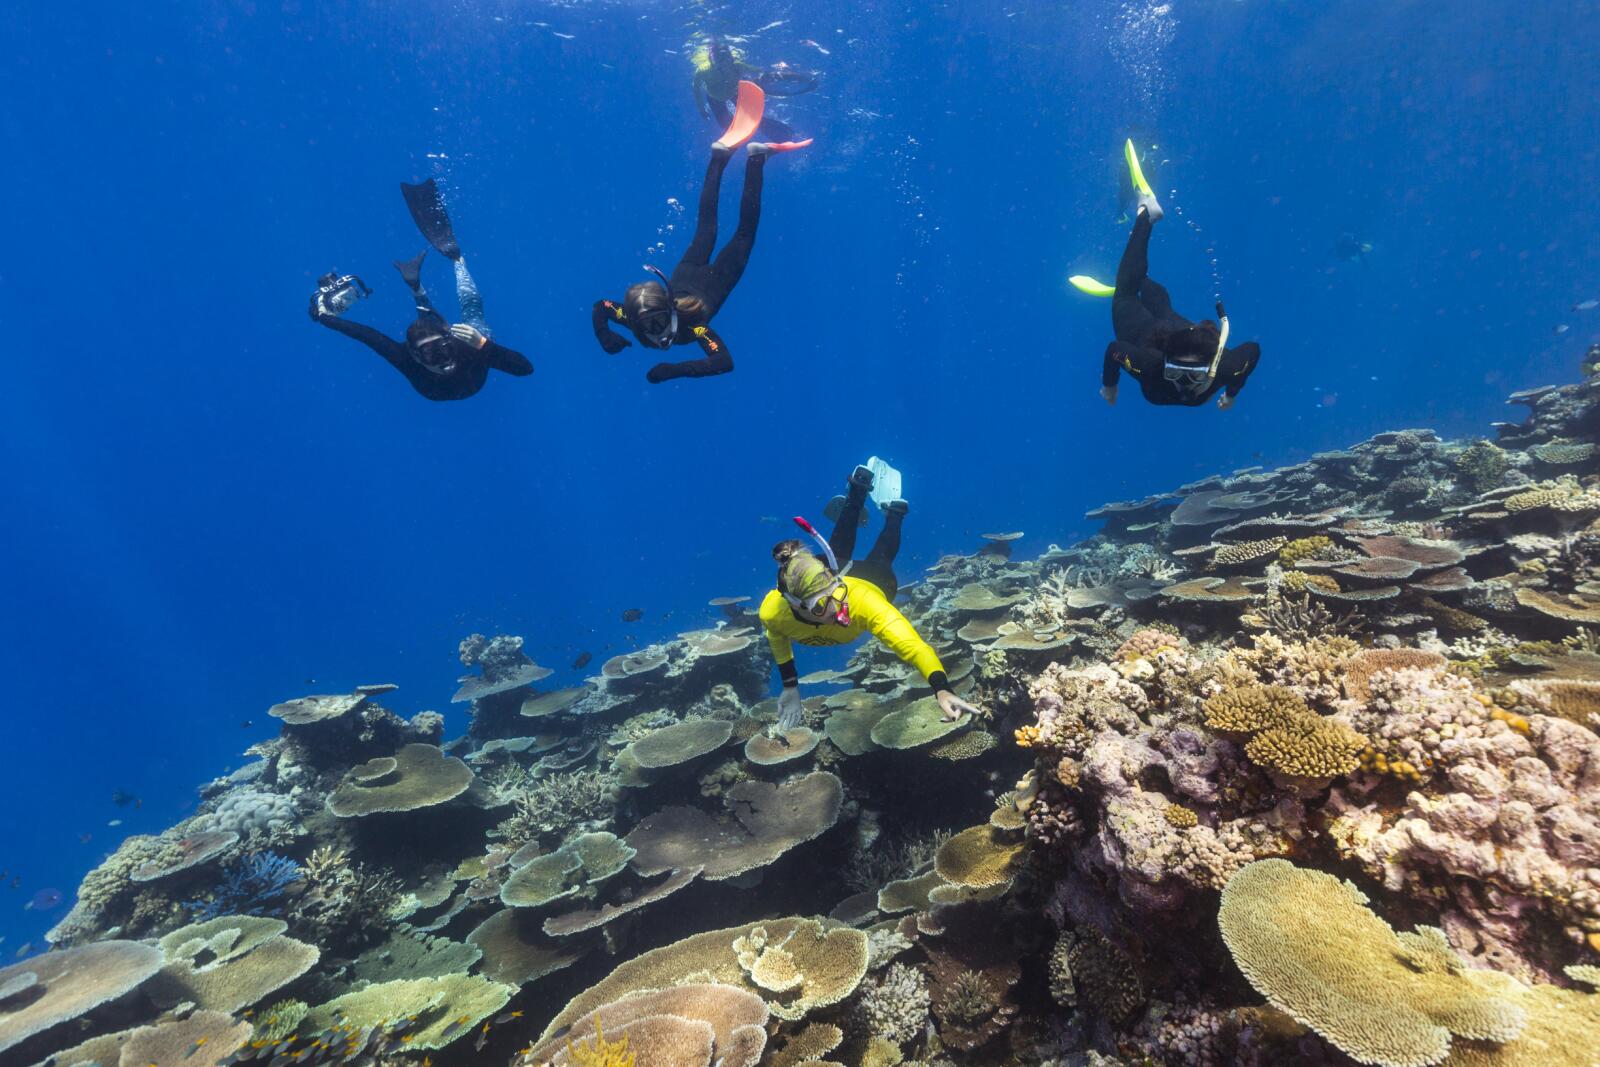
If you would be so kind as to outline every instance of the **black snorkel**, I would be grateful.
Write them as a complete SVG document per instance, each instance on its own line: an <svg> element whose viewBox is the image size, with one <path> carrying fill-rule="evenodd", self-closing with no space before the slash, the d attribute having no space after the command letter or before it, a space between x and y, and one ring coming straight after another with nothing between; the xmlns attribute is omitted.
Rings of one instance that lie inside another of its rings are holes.
<svg viewBox="0 0 1600 1067"><path fill-rule="evenodd" d="M670 320L665 330L652 334L641 333L641 339L654 346L664 350L669 349L676 338L678 330L678 314L674 292L667 275L657 267L645 263L644 269L656 276L666 295L670 314Z"/></svg>

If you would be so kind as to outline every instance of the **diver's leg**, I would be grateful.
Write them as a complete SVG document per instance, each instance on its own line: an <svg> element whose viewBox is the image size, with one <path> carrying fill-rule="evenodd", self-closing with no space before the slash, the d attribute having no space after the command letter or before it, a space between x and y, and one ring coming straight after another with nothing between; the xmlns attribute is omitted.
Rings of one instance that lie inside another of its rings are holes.
<svg viewBox="0 0 1600 1067"><path fill-rule="evenodd" d="M904 501L892 501L884 508L885 524L867 558L868 562L887 568L893 563L899 551L901 542L901 528L908 508Z"/></svg>
<svg viewBox="0 0 1600 1067"><path fill-rule="evenodd" d="M1145 212L1139 211L1118 268L1112 307L1112 317L1116 339L1137 344L1154 329L1156 318L1146 306L1140 296L1141 290L1148 282L1148 246L1153 226Z"/></svg>
<svg viewBox="0 0 1600 1067"><path fill-rule="evenodd" d="M852 559L862 514L872 483L870 471L864 479L858 475L866 468L858 468L850 479L844 504L836 520L828 541L840 566Z"/></svg>
<svg viewBox="0 0 1600 1067"><path fill-rule="evenodd" d="M484 309L482 297L467 267L464 255L454 262L458 300L463 322L474 327L486 338L491 337L492 333L484 317Z"/></svg>
<svg viewBox="0 0 1600 1067"><path fill-rule="evenodd" d="M1125 292L1133 295L1148 275L1148 248L1153 226L1146 213L1140 212L1137 216L1118 268L1115 285L1119 295Z"/></svg>
<svg viewBox="0 0 1600 1067"><path fill-rule="evenodd" d="M702 265L708 263L716 243L718 224L718 205L722 176L732 156L731 151L713 150L706 173L697 209L697 225L692 239L679 264Z"/></svg>
<svg viewBox="0 0 1600 1067"><path fill-rule="evenodd" d="M1139 287L1139 297L1145 308L1158 320L1174 313L1169 291L1162 285L1153 279L1146 277Z"/></svg>
<svg viewBox="0 0 1600 1067"><path fill-rule="evenodd" d="M741 278L754 246L760 219L765 155L753 154L748 156L740 206L739 224L734 235L718 254L712 267L719 292L713 294L715 306L719 307Z"/></svg>
<svg viewBox="0 0 1600 1067"><path fill-rule="evenodd" d="M426 249L410 261L395 261L394 265L413 294L415 306L420 316L443 320L432 304L420 280L420 268L426 254Z"/></svg>

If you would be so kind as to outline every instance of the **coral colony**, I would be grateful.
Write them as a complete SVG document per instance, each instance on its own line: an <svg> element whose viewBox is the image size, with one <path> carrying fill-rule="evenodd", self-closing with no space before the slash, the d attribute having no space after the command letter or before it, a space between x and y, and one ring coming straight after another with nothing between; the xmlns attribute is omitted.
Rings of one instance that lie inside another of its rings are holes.
<svg viewBox="0 0 1600 1067"><path fill-rule="evenodd" d="M806 677L806 723L777 737L769 655L743 597L716 597L704 628L609 660L584 686L551 690L518 637L473 635L461 644L468 731L446 740L440 714L395 715L390 685L291 699L269 710L282 726L243 769L202 787L199 813L158 836L132 836L83 881L47 952L0 969L0 1065L545 1064L612 1067L1171 1064L1589 1067L1600 1042L1600 379L1513 396L1531 414L1487 440L1444 441L1424 430L1397 431L1281 469L1240 471L1094 511L1101 534L1030 560L1012 559L1012 532L940 561L901 598L909 617L938 647L958 691L991 718L946 723L910 668L870 643L843 670Z"/></svg>

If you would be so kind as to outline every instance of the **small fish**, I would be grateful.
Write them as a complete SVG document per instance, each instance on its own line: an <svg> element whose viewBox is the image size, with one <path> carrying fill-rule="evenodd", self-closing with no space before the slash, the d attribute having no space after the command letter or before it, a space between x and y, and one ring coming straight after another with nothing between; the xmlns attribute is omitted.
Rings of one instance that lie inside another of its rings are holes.
<svg viewBox="0 0 1600 1067"><path fill-rule="evenodd" d="M241 721L240 725L241 729L249 729L253 727L253 720L246 719Z"/></svg>
<svg viewBox="0 0 1600 1067"><path fill-rule="evenodd" d="M799 42L802 46L812 47L824 56L832 55L830 51L815 41L810 39L804 39Z"/></svg>
<svg viewBox="0 0 1600 1067"><path fill-rule="evenodd" d="M108 821L107 826L111 828L119 827L123 824L123 820L119 818L120 819L113 819Z"/></svg>
<svg viewBox="0 0 1600 1067"><path fill-rule="evenodd" d="M572 665L572 670L580 670L587 666L593 659L592 653L588 651L583 651L577 656Z"/></svg>
<svg viewBox="0 0 1600 1067"><path fill-rule="evenodd" d="M1588 299L1572 305L1572 310L1582 312L1592 310L1600 306L1600 300L1594 299Z"/></svg>
<svg viewBox="0 0 1600 1067"><path fill-rule="evenodd" d="M26 942L20 946L14 955L14 958L21 959L30 953L33 947L31 942Z"/></svg>
<svg viewBox="0 0 1600 1067"><path fill-rule="evenodd" d="M563 33L551 30L552 35L560 39L569 40L575 39L576 35Z"/></svg>
<svg viewBox="0 0 1600 1067"><path fill-rule="evenodd" d="M644 613L642 609L636 608L631 608L621 612L621 620L626 623L631 623L639 621L643 618Z"/></svg>
<svg viewBox="0 0 1600 1067"><path fill-rule="evenodd" d="M1553 333L1559 336L1569 331L1570 327L1566 324L1559 324L1554 327Z"/></svg>
<svg viewBox="0 0 1600 1067"><path fill-rule="evenodd" d="M774 29L787 23L788 19L782 19L767 24L754 31L751 35L759 34L771 29Z"/></svg>
<svg viewBox="0 0 1600 1067"><path fill-rule="evenodd" d="M133 806L136 810L142 807L142 799L126 790L118 789L113 791L112 798L114 805L121 807Z"/></svg>

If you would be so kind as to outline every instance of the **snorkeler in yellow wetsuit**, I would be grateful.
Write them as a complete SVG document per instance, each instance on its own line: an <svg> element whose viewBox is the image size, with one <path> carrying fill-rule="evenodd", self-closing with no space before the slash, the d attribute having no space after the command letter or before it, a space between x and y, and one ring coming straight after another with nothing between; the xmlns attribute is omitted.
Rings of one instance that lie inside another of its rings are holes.
<svg viewBox="0 0 1600 1067"><path fill-rule="evenodd" d="M756 83L767 95L775 97L797 96L815 89L819 80L819 73L780 62L766 68L747 62L743 52L716 36L710 36L691 53L692 87L697 107L703 117L725 127L732 121L741 81L747 80ZM796 141L794 128L772 115L763 116L756 135L764 142L783 143Z"/></svg>
<svg viewBox="0 0 1600 1067"><path fill-rule="evenodd" d="M840 574L839 558L850 559L861 511L872 485L872 473L860 466L850 480L849 492L831 538L825 541L803 518L795 520L820 547L823 557L807 551L799 540L781 541L772 551L779 568L777 587L766 595L758 611L783 682L779 700L779 728L786 730L799 724L802 708L792 644L812 646L848 645L869 632L924 676L946 717L953 720L964 714L980 714L978 709L955 696L937 653L890 602L898 587L891 565L899 546L901 523L909 508L902 499L884 503L885 528L866 559L852 563L850 574Z"/></svg>

